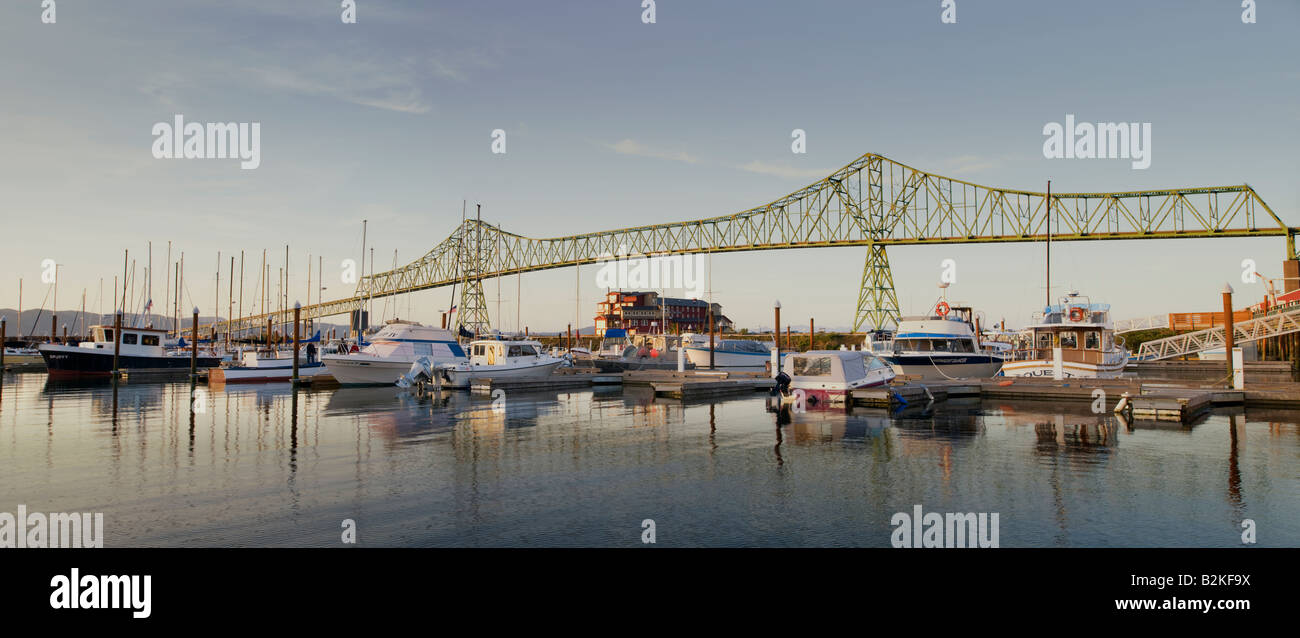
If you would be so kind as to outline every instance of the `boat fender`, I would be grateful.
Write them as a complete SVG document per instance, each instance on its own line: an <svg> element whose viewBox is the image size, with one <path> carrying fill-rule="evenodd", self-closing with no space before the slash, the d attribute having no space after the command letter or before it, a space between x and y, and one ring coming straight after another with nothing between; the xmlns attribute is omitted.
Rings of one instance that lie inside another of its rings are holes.
<svg viewBox="0 0 1300 638"><path fill-rule="evenodd" d="M1128 409L1132 407L1129 401L1130 395L1128 392L1124 392L1113 411L1116 413L1123 413Z"/></svg>
<svg viewBox="0 0 1300 638"><path fill-rule="evenodd" d="M890 396L897 400L903 407L909 404L909 403L906 399L891 388L887 388L888 393L889 392Z"/></svg>

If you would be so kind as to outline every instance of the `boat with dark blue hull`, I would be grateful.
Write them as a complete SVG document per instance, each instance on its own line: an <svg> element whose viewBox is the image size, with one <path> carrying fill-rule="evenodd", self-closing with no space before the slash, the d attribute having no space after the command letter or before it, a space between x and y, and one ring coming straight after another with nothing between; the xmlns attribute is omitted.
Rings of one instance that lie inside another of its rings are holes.
<svg viewBox="0 0 1300 638"><path fill-rule="evenodd" d="M903 317L895 334L869 337L866 347L891 365L898 374L934 380L967 378L987 378L997 375L1003 366L1005 359L1001 353L984 347L978 339L972 310L967 307L951 307L943 301L930 316Z"/></svg>
<svg viewBox="0 0 1300 638"><path fill-rule="evenodd" d="M114 326L91 326L91 340L74 345L44 344L39 349L51 378L81 377L105 377L111 375L114 365ZM120 370L143 372L187 371L191 365L189 352L169 353L163 345L167 332L161 329L122 327L117 366ZM208 354L197 357L197 367L202 368L217 367L220 363L219 358Z"/></svg>

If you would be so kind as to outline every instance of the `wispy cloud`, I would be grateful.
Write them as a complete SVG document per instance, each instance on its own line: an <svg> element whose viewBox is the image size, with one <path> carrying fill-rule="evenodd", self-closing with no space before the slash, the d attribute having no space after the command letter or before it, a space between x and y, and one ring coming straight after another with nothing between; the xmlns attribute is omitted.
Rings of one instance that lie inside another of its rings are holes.
<svg viewBox="0 0 1300 638"><path fill-rule="evenodd" d="M672 151L653 148L630 139L625 139L615 144L605 144L606 147L620 154L630 155L696 164L699 159L683 151Z"/></svg>
<svg viewBox="0 0 1300 638"><path fill-rule="evenodd" d="M998 163L995 159L974 155L964 155L945 160L943 170L952 175L961 175L982 172L997 167Z"/></svg>
<svg viewBox="0 0 1300 638"><path fill-rule="evenodd" d="M405 113L422 114L430 111L433 107L416 85L407 78L399 76L370 75L367 83L329 81L324 78L318 78L282 67L262 67L248 70L266 88L309 95L327 96L354 104Z"/></svg>
<svg viewBox="0 0 1300 638"><path fill-rule="evenodd" d="M792 179L801 178L823 178L837 170L832 168L800 168L784 163L779 164L764 162L760 160L755 160L746 164L735 167L740 170L760 174Z"/></svg>

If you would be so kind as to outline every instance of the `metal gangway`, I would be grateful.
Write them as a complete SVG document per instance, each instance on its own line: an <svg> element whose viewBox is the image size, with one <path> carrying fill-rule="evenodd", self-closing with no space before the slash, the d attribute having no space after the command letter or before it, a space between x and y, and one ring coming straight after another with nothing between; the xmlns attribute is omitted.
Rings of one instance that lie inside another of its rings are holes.
<svg viewBox="0 0 1300 638"><path fill-rule="evenodd" d="M1115 334L1121 334L1141 330L1165 328L1169 328L1169 315L1165 314L1146 317L1114 321L1114 330Z"/></svg>
<svg viewBox="0 0 1300 638"><path fill-rule="evenodd" d="M1225 347L1224 326L1220 326L1142 343L1135 357L1138 361L1150 361L1172 358ZM1234 343L1239 344L1282 335L1300 332L1300 307L1286 312L1276 313L1237 323L1233 325Z"/></svg>

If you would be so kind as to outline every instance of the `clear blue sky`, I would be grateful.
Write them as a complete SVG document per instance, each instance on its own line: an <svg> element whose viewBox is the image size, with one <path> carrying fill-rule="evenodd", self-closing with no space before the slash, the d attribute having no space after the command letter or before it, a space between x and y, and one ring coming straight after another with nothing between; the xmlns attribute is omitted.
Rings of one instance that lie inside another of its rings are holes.
<svg viewBox="0 0 1300 638"><path fill-rule="evenodd" d="M1238 0L1114 2L957 0L957 24L940 23L940 0L764 2L660 0L655 25L642 24L640 1L422 2L358 0L358 24L344 25L336 0L183 2L57 0L57 24L41 24L39 0L12 0L0 6L0 194L4 233L0 306L16 307L19 276L25 278L24 307L39 305L41 259L62 263L59 306L71 310L85 287L94 311L100 279L120 274L123 248L140 258L153 240L157 304L161 305L166 241L186 253L190 304L211 314L216 256L248 251L248 297L262 248L269 249L274 273L291 244L292 299L305 299L307 253L326 259L327 298L351 292L338 283L338 261L360 255L362 218L366 218L379 269L415 259L452 232L463 200L483 203L484 218L520 234L543 237L732 213L774 199L867 152L977 183L1036 190L1093 191L1248 183L1291 225L1300 225L1300 2L1259 0L1257 24L1243 24ZM1212 309L1225 279L1254 301L1265 289L1238 280L1241 259L1254 257L1265 275L1280 276L1283 241L1266 239L1054 245L1054 287L1075 287L1115 306L1117 317ZM739 326L769 325L772 299L781 299L791 324L850 325L863 263L863 248L747 253L713 257L714 296ZM958 282L949 295L1017 324L1042 304L1042 245L901 247L890 254L903 313L922 311L934 299L941 260L958 260ZM1069 113L1082 121L1152 122L1153 163L1135 171L1126 160L1049 160L1042 157L1043 126ZM190 121L261 122L261 167L242 171L233 160L154 160L151 127L178 113ZM574 273L569 269L524 275L523 321L535 330L558 330L574 318ZM439 289L409 299L415 318L434 323L449 294ZM581 277L581 321L588 326L599 294L592 271ZM515 281L503 284L503 328L514 328ZM807 130L808 154L790 153L790 131ZM507 130L508 154L490 153L490 132Z"/></svg>

